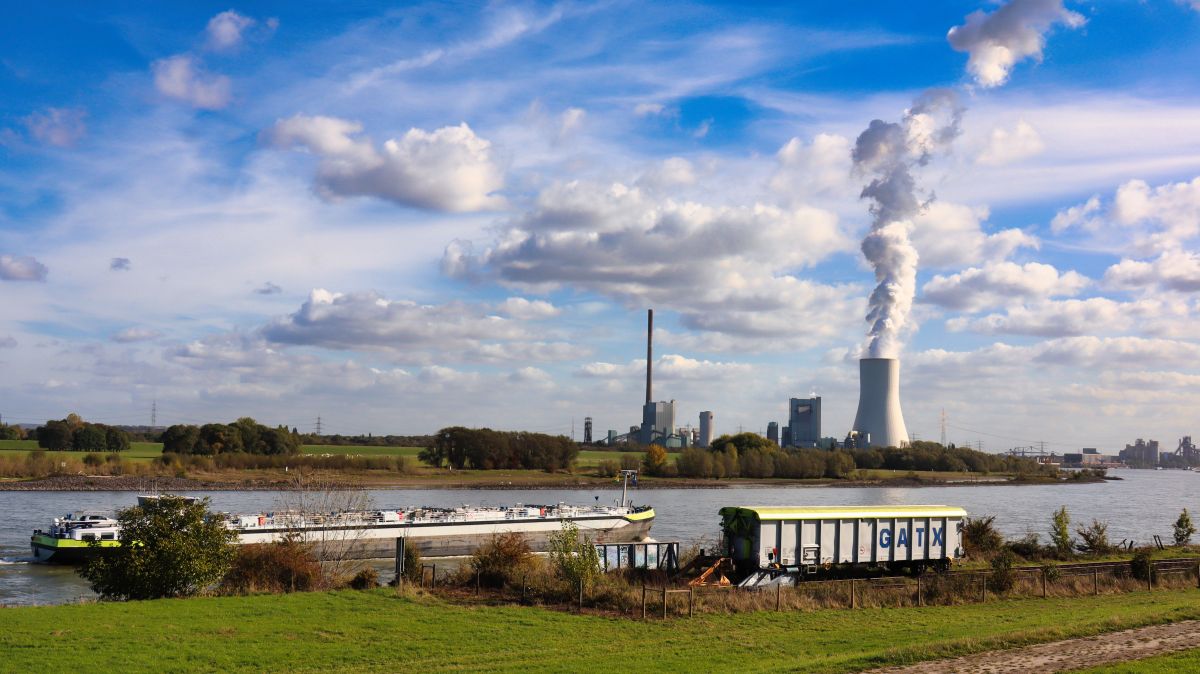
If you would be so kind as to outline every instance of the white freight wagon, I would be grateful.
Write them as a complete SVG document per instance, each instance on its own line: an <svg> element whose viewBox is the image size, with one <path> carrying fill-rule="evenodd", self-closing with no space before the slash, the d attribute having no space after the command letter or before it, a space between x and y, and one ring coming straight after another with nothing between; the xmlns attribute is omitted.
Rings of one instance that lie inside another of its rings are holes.
<svg viewBox="0 0 1200 674"><path fill-rule="evenodd" d="M947 568L951 561L963 557L962 527L967 514L961 507L939 506L727 507L720 509L725 550L742 577L758 572L813 574L819 570L850 566L909 567L920 569L926 567Z"/></svg>

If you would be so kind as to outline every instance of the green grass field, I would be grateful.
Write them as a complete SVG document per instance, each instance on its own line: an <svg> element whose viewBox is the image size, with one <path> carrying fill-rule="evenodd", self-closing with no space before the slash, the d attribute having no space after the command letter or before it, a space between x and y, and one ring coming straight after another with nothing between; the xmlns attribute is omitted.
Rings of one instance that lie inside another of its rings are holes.
<svg viewBox="0 0 1200 674"><path fill-rule="evenodd" d="M768 612L644 622L510 606L459 606L428 598L400 598L383 589L366 592L341 592L0 609L0 649L5 655L3 668L10 671L87 670L99 665L130 671L316 671L477 670L530 671L764 671L844 672L1099 633L1134 626L1200 617L1200 591L1140 593L1071 599L1001 601L952 607Z"/></svg>
<svg viewBox="0 0 1200 674"><path fill-rule="evenodd" d="M138 442L133 442L130 449L120 454L127 459L148 461L158 458L162 452L162 443ZM16 454L20 451L21 455L38 449L36 441L24 440L5 440L0 442L0 456L10 453ZM52 453L52 455L67 458L83 459L87 452L66 451Z"/></svg>
<svg viewBox="0 0 1200 674"><path fill-rule="evenodd" d="M328 454L335 455L386 456L397 456L416 457L423 448L417 447L362 446L350 445L304 445L301 450L303 454L318 455Z"/></svg>
<svg viewBox="0 0 1200 674"><path fill-rule="evenodd" d="M1158 656L1141 660L1081 670L1078 672L1089 674L1193 674L1200 671L1200 649L1194 649L1168 655Z"/></svg>

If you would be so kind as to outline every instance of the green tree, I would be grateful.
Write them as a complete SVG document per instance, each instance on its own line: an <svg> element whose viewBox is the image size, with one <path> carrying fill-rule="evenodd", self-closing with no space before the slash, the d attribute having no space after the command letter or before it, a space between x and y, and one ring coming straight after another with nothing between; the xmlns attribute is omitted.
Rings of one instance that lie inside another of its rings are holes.
<svg viewBox="0 0 1200 674"><path fill-rule="evenodd" d="M103 452L106 448L106 435L104 429L94 424L86 424L74 432L73 437L73 447L76 451L93 452Z"/></svg>
<svg viewBox="0 0 1200 674"><path fill-rule="evenodd" d="M119 452L127 450L131 447L130 437L128 433L122 430L112 427L105 428L106 440L106 448L108 452Z"/></svg>
<svg viewBox="0 0 1200 674"><path fill-rule="evenodd" d="M1069 557L1072 553L1074 546L1071 536L1070 527L1070 517L1065 506L1061 506L1052 516L1050 533L1051 545L1060 557Z"/></svg>
<svg viewBox="0 0 1200 674"><path fill-rule="evenodd" d="M231 453L244 450L241 440L241 435L234 426L225 424L211 423L201 427L199 431L199 438L194 450L195 454L212 455Z"/></svg>
<svg viewBox="0 0 1200 674"><path fill-rule="evenodd" d="M220 518L212 516L208 509L209 500L191 501L181 497L165 496L121 511L117 518L121 526L120 545L107 555L94 558L77 571L102 598L122 600L193 596L220 580L230 568L235 555L234 542L237 534L226 527Z"/></svg>
<svg viewBox="0 0 1200 674"><path fill-rule="evenodd" d="M38 446L45 449L60 451L68 450L72 444L72 430L66 421L52 420L37 429Z"/></svg>
<svg viewBox="0 0 1200 674"><path fill-rule="evenodd" d="M169 427L162 433L163 453L188 454L194 453L199 437L199 430L198 426L177 424Z"/></svg>
<svg viewBox="0 0 1200 674"><path fill-rule="evenodd" d="M1096 555L1103 555L1113 551L1107 535L1107 523L1094 519L1090 527L1077 529L1077 533L1080 537L1081 541L1075 545L1081 553Z"/></svg>
<svg viewBox="0 0 1200 674"><path fill-rule="evenodd" d="M19 427L0 423L0 440L21 440L23 437L23 432Z"/></svg>
<svg viewBox="0 0 1200 674"><path fill-rule="evenodd" d="M1191 537L1196 533L1196 529L1194 525L1187 509L1185 507L1174 525L1173 535L1176 545L1181 546L1187 545L1190 541Z"/></svg>
<svg viewBox="0 0 1200 674"><path fill-rule="evenodd" d="M588 586L600 573L600 561L598 553L589 536L580 534L578 526L573 522L564 520L560 531L551 534L549 538L548 549L551 562L560 575L575 586L581 583Z"/></svg>

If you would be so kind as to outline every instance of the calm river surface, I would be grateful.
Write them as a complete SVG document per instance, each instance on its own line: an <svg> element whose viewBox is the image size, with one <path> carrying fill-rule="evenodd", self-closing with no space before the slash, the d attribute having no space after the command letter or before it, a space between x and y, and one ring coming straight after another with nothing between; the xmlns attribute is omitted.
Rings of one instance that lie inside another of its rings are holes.
<svg viewBox="0 0 1200 674"><path fill-rule="evenodd" d="M677 489L629 490L633 502L654 505L657 515L652 534L659 541L716 541L719 527L718 508L728 505L825 505L944 504L964 507L972 516L996 515L999 528L1010 537L1036 531L1044 536L1052 511L1065 504L1076 524L1090 523L1093 518L1108 522L1110 537L1115 543L1127 537L1146 544L1155 533L1169 540L1173 522L1183 507L1200 514L1200 472L1123 470L1114 472L1124 480L1082 485L932 487L928 488L746 487L715 489ZM46 528L53 517L77 510L113 511L136 503L136 494L129 492L0 492L0 605L61 603L92 595L71 568L30 563L29 536L35 528ZM386 508L409 506L456 506L464 503L492 505L566 503L616 502L621 488L596 490L371 490L372 506ZM234 512L254 512L278 509L283 501L279 492L248 491L189 492L190 495L211 497L213 509Z"/></svg>

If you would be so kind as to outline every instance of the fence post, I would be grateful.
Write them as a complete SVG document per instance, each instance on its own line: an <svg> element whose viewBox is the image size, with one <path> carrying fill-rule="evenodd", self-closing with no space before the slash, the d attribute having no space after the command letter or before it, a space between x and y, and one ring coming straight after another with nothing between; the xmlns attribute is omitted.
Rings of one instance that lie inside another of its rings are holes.
<svg viewBox="0 0 1200 674"><path fill-rule="evenodd" d="M781 610L781 592L782 584L776 584L775 611L778 612Z"/></svg>
<svg viewBox="0 0 1200 674"><path fill-rule="evenodd" d="M481 571L477 571L476 578L476 582L475 593L477 597L481 594Z"/></svg>
<svg viewBox="0 0 1200 674"><path fill-rule="evenodd" d="M431 584L430 589L432 590L436 588L436 568L437 570L436 564L433 564L432 567Z"/></svg>
<svg viewBox="0 0 1200 674"><path fill-rule="evenodd" d="M578 608L581 613L583 608L584 592L584 583L581 577L579 581L578 596Z"/></svg>
<svg viewBox="0 0 1200 674"><path fill-rule="evenodd" d="M917 579L917 597L918 607L923 606L923 591L922 576L918 574Z"/></svg>
<svg viewBox="0 0 1200 674"><path fill-rule="evenodd" d="M405 541L404 537L397 537L395 541L395 564L396 586L398 593L403 587L404 565L403 565Z"/></svg>
<svg viewBox="0 0 1200 674"><path fill-rule="evenodd" d="M1044 567L1042 570L1042 598L1044 599L1048 597L1047 588L1047 572Z"/></svg>
<svg viewBox="0 0 1200 674"><path fill-rule="evenodd" d="M667 619L667 600L668 592L665 583L662 589L662 615L663 619Z"/></svg>
<svg viewBox="0 0 1200 674"><path fill-rule="evenodd" d="M1197 567L1197 587L1200 588L1200 564L1198 564Z"/></svg>
<svg viewBox="0 0 1200 674"><path fill-rule="evenodd" d="M525 603L527 596L527 574L524 574L522 581L522 596L521 594L522 603Z"/></svg>
<svg viewBox="0 0 1200 674"><path fill-rule="evenodd" d="M987 602L987 575L983 574L981 577L981 602Z"/></svg>
<svg viewBox="0 0 1200 674"><path fill-rule="evenodd" d="M693 617L694 605L695 586L689 586L688 611L688 616L689 618Z"/></svg>
<svg viewBox="0 0 1200 674"><path fill-rule="evenodd" d="M1153 591L1154 564L1152 561L1148 564L1147 573L1147 581L1148 591Z"/></svg>
<svg viewBox="0 0 1200 674"><path fill-rule="evenodd" d="M642 590L642 603L641 616L644 621L647 617L647 588L643 583Z"/></svg>
<svg viewBox="0 0 1200 674"><path fill-rule="evenodd" d="M856 581L852 578L850 581L851 607L851 609L855 609L857 601L856 588Z"/></svg>
<svg viewBox="0 0 1200 674"><path fill-rule="evenodd" d="M1098 578L1099 576L1099 572L1098 568L1093 568L1093 576L1094 596L1099 596L1099 582Z"/></svg>

